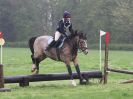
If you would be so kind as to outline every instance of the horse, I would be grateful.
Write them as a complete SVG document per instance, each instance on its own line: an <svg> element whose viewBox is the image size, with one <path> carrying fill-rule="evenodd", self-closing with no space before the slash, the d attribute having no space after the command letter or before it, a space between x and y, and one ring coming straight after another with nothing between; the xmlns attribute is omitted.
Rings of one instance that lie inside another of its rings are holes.
<svg viewBox="0 0 133 99"><path fill-rule="evenodd" d="M51 37L52 39L52 36L48 36L44 35L44 36L33 37L29 39L29 47L31 51L32 54L31 57L33 65L32 66L32 73L37 74L39 73L39 63L43 60L47 58L50 58L56 61L64 62L67 68L68 72L69 76L70 74L70 79L73 86L76 86L76 82L74 81L72 72L70 64L70 62L73 62L77 73L79 77L80 84L86 84L87 82L82 76L80 70L77 56L78 52L78 50L82 50L80 51L83 52L86 56L88 52L87 41L86 34L82 33L83 32L74 31L74 33L73 33L64 40L64 43L62 47L61 48L57 48L53 47L48 50L46 50L48 46L48 42Z"/></svg>

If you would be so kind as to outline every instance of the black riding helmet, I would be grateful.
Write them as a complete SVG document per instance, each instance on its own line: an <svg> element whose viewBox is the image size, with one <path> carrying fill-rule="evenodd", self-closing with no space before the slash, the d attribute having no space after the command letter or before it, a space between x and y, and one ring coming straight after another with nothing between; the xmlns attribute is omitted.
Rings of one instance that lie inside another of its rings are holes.
<svg viewBox="0 0 133 99"><path fill-rule="evenodd" d="M67 11L65 11L63 15L63 18L71 18L71 14Z"/></svg>

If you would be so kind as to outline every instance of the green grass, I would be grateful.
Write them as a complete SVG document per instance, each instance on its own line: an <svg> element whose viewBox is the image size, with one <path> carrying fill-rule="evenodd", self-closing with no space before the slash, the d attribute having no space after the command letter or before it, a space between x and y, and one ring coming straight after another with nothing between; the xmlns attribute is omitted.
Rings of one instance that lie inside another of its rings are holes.
<svg viewBox="0 0 133 99"><path fill-rule="evenodd" d="M95 79L91 79L90 82L92 82L88 85L79 85L79 83L77 87L72 87L69 80L61 81L54 81L38 82L30 83L30 86L28 87L23 88L18 86L18 84L6 84L5 87L10 89L11 87L12 91L8 93L0 93L0 99L132 99L133 97L133 84L120 84L118 83L126 79L133 79L132 75L121 74L115 73L110 73L109 76L108 83L107 85L99 84L99 80ZM23 48L4 48L3 51L3 56L4 72L5 76L18 75L24 75L31 74L31 64L30 53L29 49ZM114 68L122 69L126 69L133 70L133 52L131 51L110 51L109 54L109 65ZM79 52L79 57L80 69L83 70L99 70L99 52L96 50L90 50L89 54L86 56L80 53ZM45 59L40 65L40 73L46 73L63 72L67 72L65 65L62 63L50 60L51 59ZM74 72L75 70L73 65L72 63L72 68ZM103 56L102 60L104 60L104 53L103 51ZM77 84L80 81L76 80Z"/></svg>

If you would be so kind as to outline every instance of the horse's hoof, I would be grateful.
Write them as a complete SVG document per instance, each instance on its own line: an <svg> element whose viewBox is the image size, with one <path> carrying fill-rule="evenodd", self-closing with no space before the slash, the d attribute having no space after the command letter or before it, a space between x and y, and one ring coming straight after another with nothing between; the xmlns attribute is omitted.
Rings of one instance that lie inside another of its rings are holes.
<svg viewBox="0 0 133 99"><path fill-rule="evenodd" d="M32 73L36 70L31 70L31 74Z"/></svg>
<svg viewBox="0 0 133 99"><path fill-rule="evenodd" d="M32 73L32 75L39 74L39 72L36 68Z"/></svg>
<svg viewBox="0 0 133 99"><path fill-rule="evenodd" d="M80 84L83 85L87 85L88 83L88 81L84 79L80 81Z"/></svg>
<svg viewBox="0 0 133 99"><path fill-rule="evenodd" d="M36 71L36 68L32 68L31 73L32 71L32 73Z"/></svg>

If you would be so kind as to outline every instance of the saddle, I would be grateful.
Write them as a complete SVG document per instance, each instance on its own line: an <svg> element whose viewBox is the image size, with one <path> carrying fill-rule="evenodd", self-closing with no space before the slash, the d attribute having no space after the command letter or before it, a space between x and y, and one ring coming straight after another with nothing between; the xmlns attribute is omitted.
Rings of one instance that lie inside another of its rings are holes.
<svg viewBox="0 0 133 99"><path fill-rule="evenodd" d="M57 42L55 42L57 43L52 46L54 48L62 48L63 45L66 38L65 36L61 35ZM49 44L55 39L53 37L48 40L48 44Z"/></svg>
<svg viewBox="0 0 133 99"><path fill-rule="evenodd" d="M65 36L60 36L60 37L56 44L55 45L56 48L62 48L62 47L64 44L64 42L66 38Z"/></svg>

